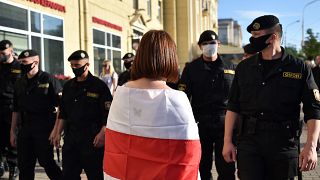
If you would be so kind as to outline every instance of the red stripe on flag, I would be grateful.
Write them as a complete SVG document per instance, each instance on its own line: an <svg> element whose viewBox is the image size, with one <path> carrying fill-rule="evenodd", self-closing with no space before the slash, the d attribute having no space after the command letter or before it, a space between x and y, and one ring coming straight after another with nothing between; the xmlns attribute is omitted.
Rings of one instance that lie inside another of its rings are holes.
<svg viewBox="0 0 320 180"><path fill-rule="evenodd" d="M106 139L104 159L104 171L110 176L124 180L137 180L160 179L191 180L196 180L198 177L198 171L201 154L200 140L183 140L161 139L143 137L121 133L106 128Z"/></svg>

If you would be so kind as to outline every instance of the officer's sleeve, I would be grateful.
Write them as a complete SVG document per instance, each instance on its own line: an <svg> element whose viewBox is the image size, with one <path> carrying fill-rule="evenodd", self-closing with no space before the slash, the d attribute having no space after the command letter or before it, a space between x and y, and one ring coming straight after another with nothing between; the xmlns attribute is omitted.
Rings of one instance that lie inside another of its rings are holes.
<svg viewBox="0 0 320 180"><path fill-rule="evenodd" d="M65 109L65 98L66 92L65 94L67 87L66 89L67 85L68 84L65 84L63 89L62 92L61 99L59 105L59 114L58 118L61 119L67 119L67 115Z"/></svg>
<svg viewBox="0 0 320 180"><path fill-rule="evenodd" d="M238 68L236 68L235 73L235 75L233 79L229 93L229 97L228 101L227 110L233 111L234 112L239 113L240 110L239 105L239 98L240 90L238 82L239 72L238 73Z"/></svg>
<svg viewBox="0 0 320 180"><path fill-rule="evenodd" d="M184 91L190 100L191 97L191 91L192 87L190 79L190 73L189 75L190 69L189 70L188 65L186 65L183 71L180 79L178 83L178 90L183 91Z"/></svg>
<svg viewBox="0 0 320 180"><path fill-rule="evenodd" d="M311 119L315 119L319 120L320 118L320 97L318 88L314 80L314 78L310 67L306 65L304 65L304 69L305 69L303 74L304 78L303 77L304 83L303 93L302 96L303 108L304 116L304 121L306 122Z"/></svg>
<svg viewBox="0 0 320 180"><path fill-rule="evenodd" d="M14 87L13 100L13 112L19 112L20 110L18 106L18 98L17 100L18 95L17 92L18 94L19 85L19 81L18 79L15 83Z"/></svg>
<svg viewBox="0 0 320 180"><path fill-rule="evenodd" d="M58 107L60 103L60 100L62 91L62 87L60 83L56 78L52 77L50 77L50 82L52 89L54 99L54 103L56 107Z"/></svg>
<svg viewBox="0 0 320 180"><path fill-rule="evenodd" d="M109 112L112 100L113 99L109 89L107 85L104 83L103 83L101 88L100 105L100 106L102 114L102 124L105 125L106 125Z"/></svg>

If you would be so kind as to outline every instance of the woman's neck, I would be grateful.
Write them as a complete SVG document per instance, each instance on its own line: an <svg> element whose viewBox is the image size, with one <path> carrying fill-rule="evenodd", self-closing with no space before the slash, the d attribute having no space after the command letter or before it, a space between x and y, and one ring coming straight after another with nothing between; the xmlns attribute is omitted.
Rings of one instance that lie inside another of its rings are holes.
<svg viewBox="0 0 320 180"><path fill-rule="evenodd" d="M170 87L166 85L166 81L164 80L158 80L146 78L141 78L136 80L128 82L126 85L128 87L136 88L141 89L170 89Z"/></svg>

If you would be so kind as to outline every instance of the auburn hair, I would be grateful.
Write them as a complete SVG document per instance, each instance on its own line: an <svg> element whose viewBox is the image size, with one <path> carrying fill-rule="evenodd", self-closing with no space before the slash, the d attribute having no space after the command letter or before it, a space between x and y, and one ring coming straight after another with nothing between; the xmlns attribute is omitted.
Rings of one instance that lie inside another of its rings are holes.
<svg viewBox="0 0 320 180"><path fill-rule="evenodd" d="M176 47L175 43L172 39L168 33L162 30L150 30L142 37L137 53L133 62L131 73L131 79L136 80L142 78L146 78L158 80L165 80L168 82L177 82L179 74L178 67L178 60Z"/></svg>

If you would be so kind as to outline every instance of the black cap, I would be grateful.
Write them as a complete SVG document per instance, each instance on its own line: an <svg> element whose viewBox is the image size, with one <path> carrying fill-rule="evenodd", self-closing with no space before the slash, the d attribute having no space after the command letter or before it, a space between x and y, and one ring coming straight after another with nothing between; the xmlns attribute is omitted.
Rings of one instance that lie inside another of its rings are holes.
<svg viewBox="0 0 320 180"><path fill-rule="evenodd" d="M201 34L199 39L198 44L199 45L204 42L207 41L218 40L218 36L214 31L210 30L207 30L205 31Z"/></svg>
<svg viewBox="0 0 320 180"><path fill-rule="evenodd" d="M277 24L279 24L279 20L276 16L272 15L263 15L265 16L261 16L253 20L253 21L247 28L247 30L250 34L251 32L252 31L257 31L265 29L268 29L273 27Z"/></svg>
<svg viewBox="0 0 320 180"><path fill-rule="evenodd" d="M35 51L31 49L26 50L22 51L18 57L18 59L22 59L35 56L36 56L40 55Z"/></svg>
<svg viewBox="0 0 320 180"><path fill-rule="evenodd" d="M122 58L122 60L124 60L134 57L134 54L132 53L126 53Z"/></svg>
<svg viewBox="0 0 320 180"><path fill-rule="evenodd" d="M86 51L82 50L78 50L74 52L68 57L68 61L73 60L75 60L88 59L89 57Z"/></svg>
<svg viewBox="0 0 320 180"><path fill-rule="evenodd" d="M257 52L251 47L253 46L249 43L250 44L246 44L244 47L243 45L244 53L249 54L254 54Z"/></svg>
<svg viewBox="0 0 320 180"><path fill-rule="evenodd" d="M10 47L12 47L12 45L11 41L7 40L3 40L1 41L0 42L0 50L2 51Z"/></svg>

